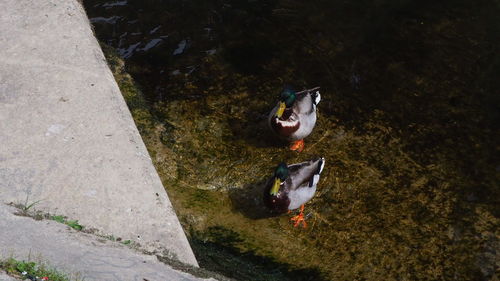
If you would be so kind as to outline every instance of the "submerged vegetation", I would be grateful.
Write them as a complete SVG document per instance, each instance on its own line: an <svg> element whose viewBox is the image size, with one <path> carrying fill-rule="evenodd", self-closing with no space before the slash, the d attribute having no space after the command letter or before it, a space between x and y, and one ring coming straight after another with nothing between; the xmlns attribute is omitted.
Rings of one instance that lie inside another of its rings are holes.
<svg viewBox="0 0 500 281"><path fill-rule="evenodd" d="M193 248L201 265L241 280L492 280L499 274L500 230L499 96L500 48L499 4L494 1L370 1L195 1L130 1L124 6L105 6L102 1L84 1L90 17L121 16L114 24L94 22L98 38L119 51L125 62L109 47L103 46L108 60L183 226L189 233ZM306 205L309 228L295 229L286 216L270 217L262 206L262 184L279 161L298 162L316 156L325 156L326 164L315 198ZM297 90L321 85L318 123L301 154L290 152L285 145L274 140L266 127L266 118L284 84L292 84Z"/></svg>

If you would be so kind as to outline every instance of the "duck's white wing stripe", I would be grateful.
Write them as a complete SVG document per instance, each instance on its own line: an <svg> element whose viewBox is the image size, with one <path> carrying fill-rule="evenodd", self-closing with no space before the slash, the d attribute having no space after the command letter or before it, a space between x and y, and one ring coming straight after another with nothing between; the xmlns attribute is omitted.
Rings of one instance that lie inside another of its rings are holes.
<svg viewBox="0 0 500 281"><path fill-rule="evenodd" d="M319 173L317 174L321 174L321 173L323 170L325 163L325 159L323 158L321 158L321 164L319 165L321 165L319 169Z"/></svg>
<svg viewBox="0 0 500 281"><path fill-rule="evenodd" d="M321 101L321 96L319 91L316 91L315 93L315 97L314 104L318 105L317 104Z"/></svg>
<svg viewBox="0 0 500 281"><path fill-rule="evenodd" d="M319 174L315 174L311 179L309 183L309 187L311 187L316 186L319 181L320 177Z"/></svg>

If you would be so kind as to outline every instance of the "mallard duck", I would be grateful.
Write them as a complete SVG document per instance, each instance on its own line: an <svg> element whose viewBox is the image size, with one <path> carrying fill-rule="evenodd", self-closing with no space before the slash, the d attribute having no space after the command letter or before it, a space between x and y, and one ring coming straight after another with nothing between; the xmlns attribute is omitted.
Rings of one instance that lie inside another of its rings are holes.
<svg viewBox="0 0 500 281"><path fill-rule="evenodd" d="M282 93L278 103L269 114L268 121L270 128L281 138L292 143L289 149L300 152L304 149L304 143L303 139L311 133L316 123L316 108L321 99L321 96L319 92L319 87L306 90L297 93L289 89L285 89Z"/></svg>
<svg viewBox="0 0 500 281"><path fill-rule="evenodd" d="M305 203L312 199L316 191L316 187L325 164L325 158L318 158L312 160L287 166L285 163L280 163L277 167L272 178L270 178L266 186L264 196L264 204L274 213L282 213L300 208L300 214L291 218L296 228L301 222L305 228L307 225L304 218L303 212Z"/></svg>

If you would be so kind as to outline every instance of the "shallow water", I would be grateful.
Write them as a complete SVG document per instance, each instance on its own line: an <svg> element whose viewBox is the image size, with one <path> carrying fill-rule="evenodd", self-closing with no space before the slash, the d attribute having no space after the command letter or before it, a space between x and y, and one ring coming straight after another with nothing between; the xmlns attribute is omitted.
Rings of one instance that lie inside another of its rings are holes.
<svg viewBox="0 0 500 281"><path fill-rule="evenodd" d="M99 40L114 48L125 61L125 69L141 88L139 92L118 66L114 68L117 79L201 265L239 280L393 280L491 280L498 273L499 225L499 83L496 76L500 69L500 23L497 18L500 7L493 1L443 1L436 3L429 1L242 1L95 1L83 1ZM262 184L279 161L298 162L316 155L325 156L327 164L314 199L305 206L309 224L307 229L293 228L286 215L273 218L265 212L261 204ZM265 119L284 84L300 89L321 86L322 98L317 126L306 142L306 150L299 154L288 151L286 145L275 141L266 129ZM120 65L108 50L108 59Z"/></svg>

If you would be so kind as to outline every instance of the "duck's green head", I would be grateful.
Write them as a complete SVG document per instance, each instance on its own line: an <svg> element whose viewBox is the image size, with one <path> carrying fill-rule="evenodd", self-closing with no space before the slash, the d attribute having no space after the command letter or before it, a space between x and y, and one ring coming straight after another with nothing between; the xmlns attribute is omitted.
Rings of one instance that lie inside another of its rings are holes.
<svg viewBox="0 0 500 281"><path fill-rule="evenodd" d="M276 116L280 119L285 109L291 107L294 103L296 99L296 95L294 91L290 89L285 89L281 94L280 98L279 107L276 113Z"/></svg>
<svg viewBox="0 0 500 281"><path fill-rule="evenodd" d="M277 167L274 174L274 183L270 191L271 196L272 195L277 195L282 182L284 182L288 177L289 172L288 168L286 164L282 162Z"/></svg>

